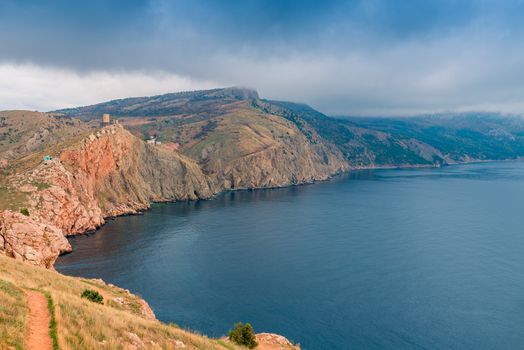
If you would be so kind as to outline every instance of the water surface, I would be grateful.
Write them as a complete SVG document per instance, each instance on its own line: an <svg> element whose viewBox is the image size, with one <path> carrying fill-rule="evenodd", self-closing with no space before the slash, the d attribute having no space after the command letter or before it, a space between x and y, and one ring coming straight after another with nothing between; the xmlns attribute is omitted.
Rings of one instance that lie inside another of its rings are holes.
<svg viewBox="0 0 524 350"><path fill-rule="evenodd" d="M109 222L95 234L71 239L74 252L59 259L55 268L66 274L103 279L138 293L150 303L159 319L214 336L224 335L236 321L251 322L257 332L276 332L300 343L306 349L524 349L524 162L477 164L431 169L361 171L323 183L292 188L226 193L211 201L154 205L144 216L123 217Z"/></svg>

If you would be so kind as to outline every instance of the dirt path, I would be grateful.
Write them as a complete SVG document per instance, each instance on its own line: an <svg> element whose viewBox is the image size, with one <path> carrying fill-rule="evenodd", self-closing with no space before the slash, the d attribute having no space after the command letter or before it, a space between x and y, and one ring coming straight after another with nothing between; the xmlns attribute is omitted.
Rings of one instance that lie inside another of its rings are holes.
<svg viewBox="0 0 524 350"><path fill-rule="evenodd" d="M42 293L34 291L26 291L27 302L29 310L29 316L27 330L26 349L31 350L52 350L52 340L49 333L50 315L47 304L47 298Z"/></svg>

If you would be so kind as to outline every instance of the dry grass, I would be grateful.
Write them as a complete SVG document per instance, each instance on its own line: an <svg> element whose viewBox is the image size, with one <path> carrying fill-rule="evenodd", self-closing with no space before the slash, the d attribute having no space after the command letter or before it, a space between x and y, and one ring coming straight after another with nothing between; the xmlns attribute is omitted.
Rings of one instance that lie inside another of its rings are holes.
<svg viewBox="0 0 524 350"><path fill-rule="evenodd" d="M24 337L25 325L27 318L28 309L26 305L24 294L22 290L11 283L0 279L0 349L8 348L20 349L24 349Z"/></svg>
<svg viewBox="0 0 524 350"><path fill-rule="evenodd" d="M183 330L173 325L167 325L157 321L146 320L140 316L139 298L119 288L108 286L92 280L86 280L65 276L53 271L33 267L5 257L0 257L0 279L6 281L2 285L9 286L9 293L2 288L0 292L11 297L1 299L9 300L10 309L4 312L17 315L16 320L11 321L4 327L9 329L3 333L9 334L9 338L1 337L0 348L16 341L21 344L23 333L22 325L25 320L26 310L20 288L33 288L49 292L55 304L58 338L60 349L127 349L138 344L138 348L153 349L176 349L175 340L183 341L189 349L238 349L220 341ZM89 288L99 290L104 296L104 305L96 304L80 297L83 290ZM110 300L117 297L126 300L123 305ZM4 302L0 301L3 308Z"/></svg>
<svg viewBox="0 0 524 350"><path fill-rule="evenodd" d="M216 126L213 130L202 138L196 138L195 136L206 123L202 122L192 124L184 125L178 128L178 132L184 132L185 138L181 139L182 149L183 153L194 159L199 159L204 149L214 149L213 158L228 161L266 150L270 147L274 147L280 143L287 137L294 135L296 131L292 124L287 121L269 114L264 114L260 112L246 108L232 111L228 114L221 116L215 118Z"/></svg>
<svg viewBox="0 0 524 350"><path fill-rule="evenodd" d="M23 207L27 206L27 194L6 187L2 187L0 183L0 210L11 210L17 212Z"/></svg>

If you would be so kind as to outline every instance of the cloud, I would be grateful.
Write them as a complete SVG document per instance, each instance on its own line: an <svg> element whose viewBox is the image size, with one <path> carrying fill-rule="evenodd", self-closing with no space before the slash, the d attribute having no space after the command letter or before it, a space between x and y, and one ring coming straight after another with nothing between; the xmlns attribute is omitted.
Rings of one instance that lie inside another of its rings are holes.
<svg viewBox="0 0 524 350"><path fill-rule="evenodd" d="M113 72L97 71L86 73L78 73L71 70L42 67L31 64L0 64L0 110L15 109L25 109L46 111L75 106L93 104L107 100L135 96L146 96L160 94L170 91L185 91L211 88L216 87L219 83L208 81L199 81L177 75L164 72L154 72L132 71Z"/></svg>
<svg viewBox="0 0 524 350"><path fill-rule="evenodd" d="M76 2L61 0L19 2L7 0L0 3L0 105L45 109L97 102L116 97L169 92L200 87L241 85L257 87L263 97L306 102L329 114L376 115L401 115L450 110L495 110L520 113L524 111L520 101L524 88L524 50L520 44L524 29L522 1L454 0L402 1L374 0L335 0L328 2L283 0L276 2L257 0L231 1L221 0L152 0Z"/></svg>

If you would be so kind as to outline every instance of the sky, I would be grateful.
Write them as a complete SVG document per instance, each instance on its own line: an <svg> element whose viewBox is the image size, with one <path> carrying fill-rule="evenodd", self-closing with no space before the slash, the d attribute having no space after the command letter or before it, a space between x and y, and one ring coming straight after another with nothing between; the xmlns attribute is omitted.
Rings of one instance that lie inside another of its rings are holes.
<svg viewBox="0 0 524 350"><path fill-rule="evenodd" d="M117 98L229 86L255 87L263 98L304 102L330 115L389 116L406 116L424 113L459 111L490 111L524 114L524 0L334 0L330 1L292 0L129 0L123 1L101 0L80 1L60 0L0 0L0 110L11 109L49 110L95 103Z"/></svg>

